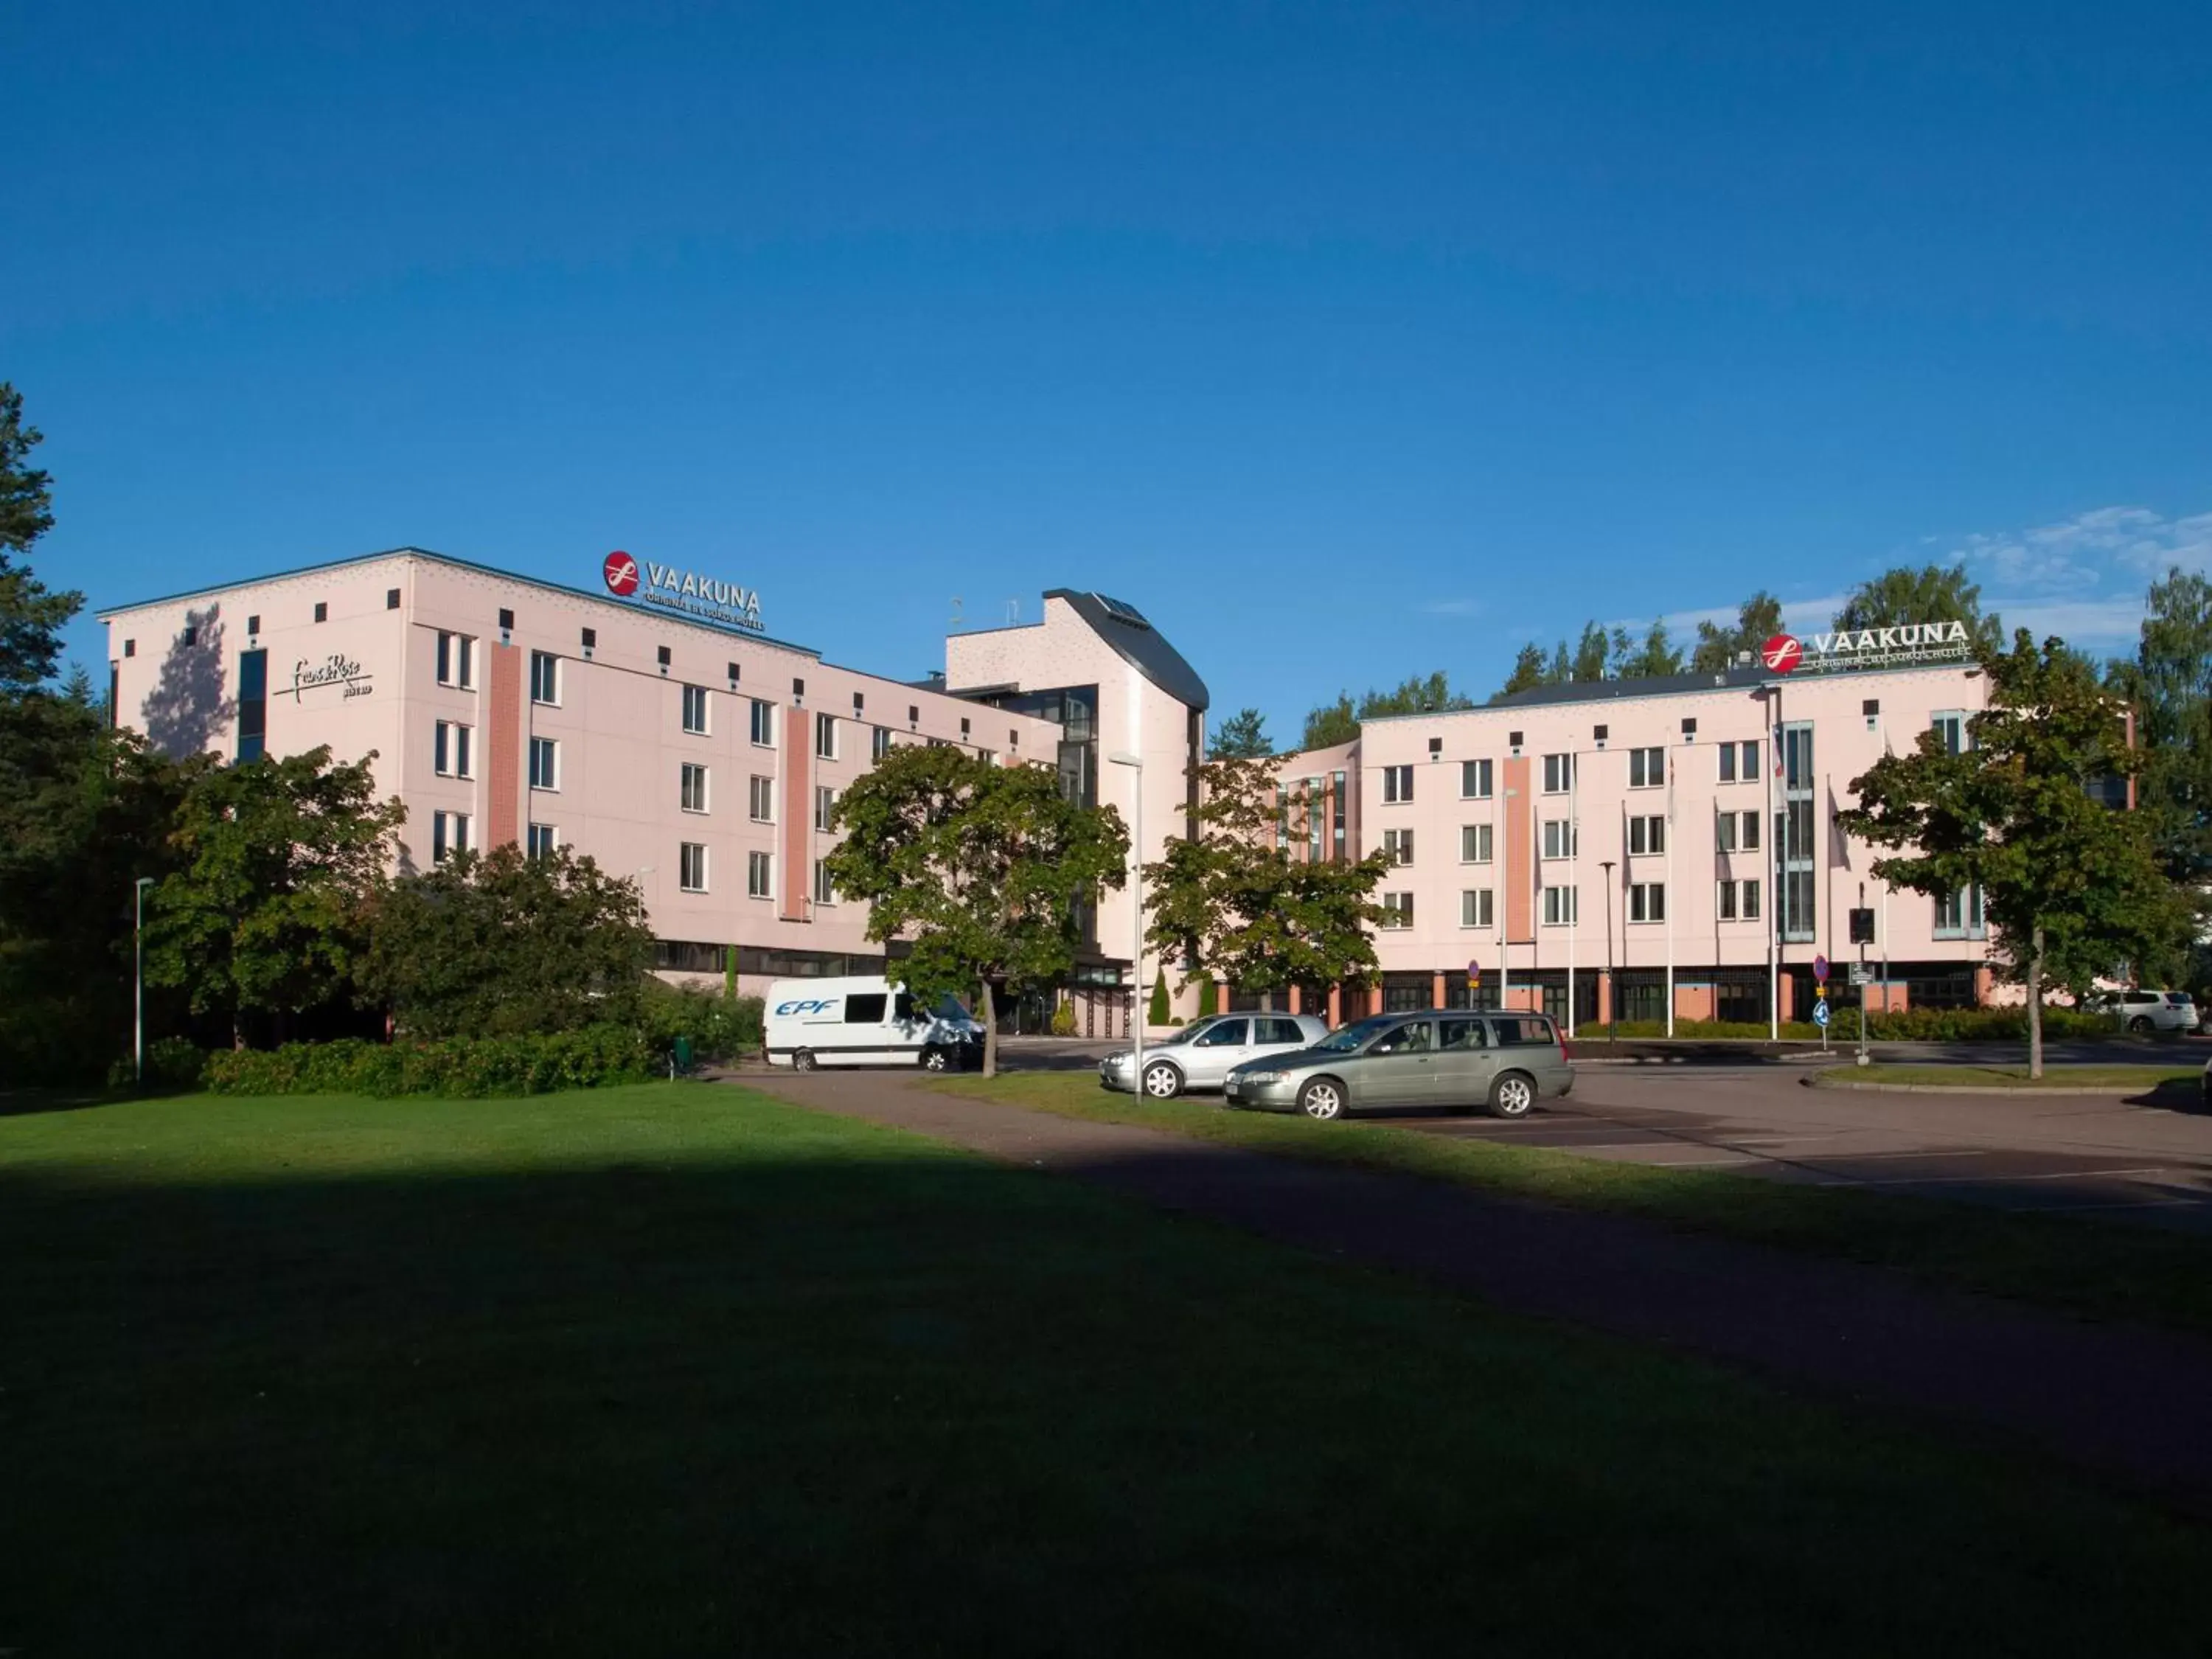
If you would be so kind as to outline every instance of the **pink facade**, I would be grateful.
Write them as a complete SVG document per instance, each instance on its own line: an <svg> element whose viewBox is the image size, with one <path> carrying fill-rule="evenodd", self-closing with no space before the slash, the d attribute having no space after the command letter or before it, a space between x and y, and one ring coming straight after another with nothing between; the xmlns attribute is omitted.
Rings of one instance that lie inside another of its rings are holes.
<svg viewBox="0 0 2212 1659"><path fill-rule="evenodd" d="M1784 1018L1810 1015L1814 957L1835 963L1833 997L1844 999L1851 908L1875 910L1878 937L1869 960L1888 967L1890 1000L1970 1000L1978 994L1988 942L1971 894L1946 907L1875 878L1869 849L1841 834L1833 815L1854 801L1850 783L1887 750L1909 749L1932 724L1962 720L1984 706L1985 681L1963 664L1787 677L1768 685L1745 672L1713 680L1601 683L1468 711L1368 720L1352 767L1359 785L1352 857L1388 848L1401 860L1378 889L1395 921L1376 940L1389 1006L1467 999L1469 963L1480 966L1479 999L1544 1006L1585 1022L1615 1006L1624 1018L1765 1018L1771 951ZM1285 757L1285 784L1341 764L1340 751Z"/></svg>
<svg viewBox="0 0 2212 1659"><path fill-rule="evenodd" d="M720 976L720 948L737 945L747 989L787 972L821 970L823 956L881 957L865 938L866 909L817 888L817 865L834 838L817 827L817 790L840 791L871 766L877 744L939 740L1007 760L1053 758L1060 731L1050 722L827 664L813 651L704 624L613 598L531 580L408 550L106 611L116 715L171 751L240 756L252 740L253 700L240 694L255 652L267 676L258 717L268 752L285 755L325 744L343 759L374 752L379 786L406 805L402 866L427 866L445 844L483 847L549 836L641 882L665 968Z"/></svg>

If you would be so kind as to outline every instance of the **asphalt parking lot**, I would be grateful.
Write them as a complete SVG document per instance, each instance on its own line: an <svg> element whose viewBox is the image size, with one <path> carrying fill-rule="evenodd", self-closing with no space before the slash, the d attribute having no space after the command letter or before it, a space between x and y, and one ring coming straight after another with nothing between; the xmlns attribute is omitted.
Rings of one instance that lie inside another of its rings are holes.
<svg viewBox="0 0 2212 1659"><path fill-rule="evenodd" d="M1401 1127L1442 1135L1555 1148L1584 1156L1677 1168L1713 1169L1790 1182L1857 1186L2027 1210L2074 1213L2212 1231L2212 1115L2124 1102L2112 1095L1958 1096L1865 1093L1805 1088L1802 1065L1638 1066L1580 1065L1573 1096L1544 1101L1531 1116L1514 1122L1459 1115L1401 1113L1389 1120ZM1091 1067L1110 1045L1024 1040L1006 1045L1008 1066Z"/></svg>

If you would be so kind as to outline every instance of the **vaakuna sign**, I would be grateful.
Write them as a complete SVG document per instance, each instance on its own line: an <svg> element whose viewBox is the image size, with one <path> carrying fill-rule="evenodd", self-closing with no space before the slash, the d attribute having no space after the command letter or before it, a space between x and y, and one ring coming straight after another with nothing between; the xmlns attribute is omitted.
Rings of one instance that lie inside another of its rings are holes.
<svg viewBox="0 0 2212 1659"><path fill-rule="evenodd" d="M1960 660L1971 657L1974 645L1966 623L1953 621L1910 624L1875 629L1840 630L1801 637L1787 634L1771 635L1759 649L1761 665L1771 672L1814 672Z"/></svg>
<svg viewBox="0 0 2212 1659"><path fill-rule="evenodd" d="M636 598L642 603L691 614L723 625L759 631L763 629L757 590L672 566L641 561L624 550L610 552L603 562L603 578L607 589L619 598Z"/></svg>

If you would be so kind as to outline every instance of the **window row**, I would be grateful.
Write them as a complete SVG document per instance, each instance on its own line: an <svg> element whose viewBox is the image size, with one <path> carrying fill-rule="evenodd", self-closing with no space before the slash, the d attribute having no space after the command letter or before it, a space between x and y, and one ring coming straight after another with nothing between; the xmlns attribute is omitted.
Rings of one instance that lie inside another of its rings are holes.
<svg viewBox="0 0 2212 1659"><path fill-rule="evenodd" d="M1626 821L1625 848L1630 857L1660 856L1667 851L1667 820L1662 814L1635 815ZM1759 811L1729 812L1717 815L1716 851L1758 850L1760 842ZM1579 858L1577 820L1550 819L1540 823L1541 857L1548 861ZM1489 864L1495 859L1495 829L1492 823L1462 825L1459 860L1463 864ZM1382 847L1395 865L1410 865L1413 861L1413 830L1386 830Z"/></svg>
<svg viewBox="0 0 2212 1659"><path fill-rule="evenodd" d="M1760 740L1729 741L1712 746L1717 758L1717 778L1720 782L1752 781L1759 779ZM1666 749L1662 745L1647 745L1626 750L1628 787L1658 788L1668 783ZM1541 790L1546 794L1568 794L1576 790L1580 757L1571 753L1553 753L1541 756ZM1495 763L1490 758L1461 762L1460 799L1491 799L1495 794ZM1388 805L1413 799L1413 768L1407 764L1382 768L1384 803ZM1954 723L1948 738L1954 753L1959 741ZM1942 730L1944 717L1938 716L1938 728Z"/></svg>

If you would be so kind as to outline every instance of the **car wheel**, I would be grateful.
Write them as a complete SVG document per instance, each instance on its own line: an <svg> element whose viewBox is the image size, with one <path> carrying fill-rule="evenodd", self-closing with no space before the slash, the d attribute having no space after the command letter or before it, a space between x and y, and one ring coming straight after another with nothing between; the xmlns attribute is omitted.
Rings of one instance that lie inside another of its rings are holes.
<svg viewBox="0 0 2212 1659"><path fill-rule="evenodd" d="M1311 1080L1301 1091L1298 1097L1299 1109L1306 1115L1317 1121L1334 1121L1344 1115L1346 1106L1343 1085L1332 1077Z"/></svg>
<svg viewBox="0 0 2212 1659"><path fill-rule="evenodd" d="M1536 1098L1535 1086L1529 1077L1519 1072L1508 1072L1498 1077L1492 1085L1489 1098L1489 1109L1492 1115L1503 1118L1517 1118L1526 1115L1533 1107Z"/></svg>
<svg viewBox="0 0 2212 1659"><path fill-rule="evenodd" d="M794 1053L792 1064L795 1071L810 1072L816 1069L817 1063L816 1057L811 1049L800 1048Z"/></svg>
<svg viewBox="0 0 2212 1659"><path fill-rule="evenodd" d="M1182 1075L1174 1065L1166 1061L1146 1066L1142 1077L1143 1092L1149 1097L1160 1100L1170 1099L1181 1093L1183 1086Z"/></svg>
<svg viewBox="0 0 2212 1659"><path fill-rule="evenodd" d="M945 1050L939 1047L932 1046L925 1048L921 1054L920 1064L923 1069L934 1073L942 1073L951 1069L951 1060Z"/></svg>
<svg viewBox="0 0 2212 1659"><path fill-rule="evenodd" d="M2137 1016L2130 1020L2127 1029L2132 1034L2141 1036L2151 1035L2154 1029L2152 1020L2147 1016Z"/></svg>

